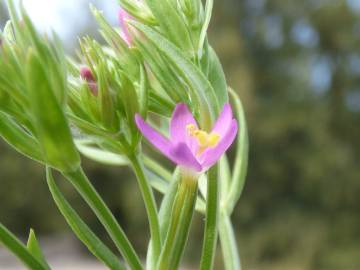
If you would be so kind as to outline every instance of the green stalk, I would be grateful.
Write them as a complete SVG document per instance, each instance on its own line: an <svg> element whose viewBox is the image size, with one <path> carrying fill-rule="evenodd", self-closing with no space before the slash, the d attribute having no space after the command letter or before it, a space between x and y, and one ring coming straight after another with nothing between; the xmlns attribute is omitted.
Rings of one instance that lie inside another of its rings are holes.
<svg viewBox="0 0 360 270"><path fill-rule="evenodd" d="M213 269L213 266L216 249L217 239L217 229L219 206L219 195L218 172L218 165L215 165L210 169L208 173L207 195L206 218L204 238L200 267L201 270L208 270Z"/></svg>
<svg viewBox="0 0 360 270"><path fill-rule="evenodd" d="M94 212L107 231L122 255L129 265L133 270L141 270L142 266L139 258L126 236L124 232L107 206L90 182L85 174L81 168L73 172L63 174L71 183L77 190L81 195Z"/></svg>
<svg viewBox="0 0 360 270"><path fill-rule="evenodd" d="M154 195L149 182L146 178L144 166L142 162L140 161L139 156L134 155L130 155L129 159L132 165L132 167L136 175L141 192L145 205L146 210L147 212L150 229L153 256L157 259L160 255L161 243L160 228L158 216L156 203L154 197Z"/></svg>
<svg viewBox="0 0 360 270"><path fill-rule="evenodd" d="M227 214L222 212L220 215L221 217L219 221L219 232L221 245L222 249L223 259L225 267L225 270L241 270L240 258L236 243L236 239L230 218Z"/></svg>
<svg viewBox="0 0 360 270"><path fill-rule="evenodd" d="M164 242L169 226L171 217L171 213L174 201L176 196L180 178L180 170L177 168L174 172L171 181L169 185L164 193L164 196L162 200L159 212L160 231L162 242ZM153 265L157 266L156 265L159 257L154 257L152 250L152 238L148 244L147 261L147 269L154 269Z"/></svg>
<svg viewBox="0 0 360 270"><path fill-rule="evenodd" d="M157 266L157 270L173 270L178 268L188 237L193 216L198 188L198 183L196 177L193 176L182 171L177 193L175 199L173 206L168 230L163 248Z"/></svg>

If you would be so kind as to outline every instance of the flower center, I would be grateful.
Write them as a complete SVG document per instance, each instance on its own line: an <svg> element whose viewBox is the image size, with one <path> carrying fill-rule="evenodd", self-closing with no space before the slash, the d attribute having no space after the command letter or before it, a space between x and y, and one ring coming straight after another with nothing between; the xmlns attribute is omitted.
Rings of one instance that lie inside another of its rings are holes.
<svg viewBox="0 0 360 270"><path fill-rule="evenodd" d="M188 134L193 137L196 138L199 146L199 148L196 155L198 156L202 154L207 148L211 148L216 147L218 143L220 138L220 135L214 132L211 132L210 134L205 131L199 129L193 124L188 124L186 127Z"/></svg>

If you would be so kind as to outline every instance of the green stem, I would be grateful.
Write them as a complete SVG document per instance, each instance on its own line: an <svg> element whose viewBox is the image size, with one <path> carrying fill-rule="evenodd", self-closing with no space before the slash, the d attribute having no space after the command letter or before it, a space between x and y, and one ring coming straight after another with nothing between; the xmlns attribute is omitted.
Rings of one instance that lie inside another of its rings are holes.
<svg viewBox="0 0 360 270"><path fill-rule="evenodd" d="M225 265L225 270L241 270L241 267L239 253L237 248L235 235L233 229L230 218L227 214L221 212L221 217L219 223L219 232L221 245L222 249L224 265Z"/></svg>
<svg viewBox="0 0 360 270"><path fill-rule="evenodd" d="M142 268L141 262L131 244L127 238L124 232L107 206L90 182L85 174L81 168L73 172L69 173L63 173L66 178L68 179L81 195L94 212L107 231L117 247L131 268L135 270L141 270Z"/></svg>
<svg viewBox="0 0 360 270"><path fill-rule="evenodd" d="M207 195L206 218L204 238L200 267L201 270L208 270L213 269L213 266L216 249L217 239L217 227L219 207L219 196L218 173L218 165L214 165L209 171L208 174Z"/></svg>
<svg viewBox="0 0 360 270"><path fill-rule="evenodd" d="M154 195L149 182L146 178L145 173L144 165L140 160L138 156L130 155L129 159L132 165L132 167L136 175L141 192L145 205L148 217L150 229L153 255L156 259L160 254L161 244L160 227L158 217L156 202L155 203Z"/></svg>
<svg viewBox="0 0 360 270"><path fill-rule="evenodd" d="M170 270L177 269L181 259L188 237L195 206L197 195L198 185L196 177L186 173L182 172L177 192L173 206L168 230L157 268L159 270Z"/></svg>

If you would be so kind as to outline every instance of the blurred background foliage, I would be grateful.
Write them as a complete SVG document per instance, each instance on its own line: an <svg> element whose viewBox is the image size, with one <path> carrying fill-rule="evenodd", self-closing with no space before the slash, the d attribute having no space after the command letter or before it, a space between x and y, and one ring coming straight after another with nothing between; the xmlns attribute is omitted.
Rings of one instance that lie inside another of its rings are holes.
<svg viewBox="0 0 360 270"><path fill-rule="evenodd" d="M238 91L245 105L250 135L250 165L245 190L233 217L244 269L283 269L287 270L308 269L325 270L340 269L351 270L360 269L360 141L360 0L286 0L217 0L210 30L210 39L224 65L229 84ZM54 205L46 186L43 168L20 156L1 141L0 148L0 220L20 235L25 235L30 227L46 236L70 232ZM90 177L123 225L136 247L145 252L148 237L144 211L134 177L128 169L101 166L88 160L84 160ZM68 196L85 219L101 233L102 228L70 187L63 181L62 186ZM75 29L78 35L85 33L98 37L94 20L82 11L83 21L81 25L64 17L64 26ZM188 252L189 264L199 257L203 220L197 216ZM72 51L77 39L65 39L67 48ZM0 24L4 23L7 14L0 10ZM66 16L79 16L78 11ZM217 269L221 269L219 256Z"/></svg>

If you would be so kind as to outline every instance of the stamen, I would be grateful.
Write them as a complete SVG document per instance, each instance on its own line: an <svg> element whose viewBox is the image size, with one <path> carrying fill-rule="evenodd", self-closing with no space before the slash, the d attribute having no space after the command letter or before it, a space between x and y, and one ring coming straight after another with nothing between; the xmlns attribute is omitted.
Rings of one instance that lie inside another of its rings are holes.
<svg viewBox="0 0 360 270"><path fill-rule="evenodd" d="M189 135L196 138L199 145L199 150L198 148L197 154L198 156L202 154L207 148L211 148L215 147L218 143L220 139L220 135L214 132L209 134L206 132L202 130L197 129L195 125L193 124L188 124L186 127L187 131Z"/></svg>

